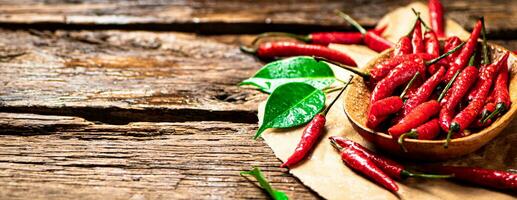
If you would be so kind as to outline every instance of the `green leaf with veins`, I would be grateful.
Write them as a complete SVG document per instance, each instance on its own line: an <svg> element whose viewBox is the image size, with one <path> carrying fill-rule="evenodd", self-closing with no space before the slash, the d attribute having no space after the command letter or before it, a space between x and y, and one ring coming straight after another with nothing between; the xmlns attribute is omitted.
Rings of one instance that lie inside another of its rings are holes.
<svg viewBox="0 0 517 200"><path fill-rule="evenodd" d="M295 82L303 82L313 86L314 87L320 89L326 88L335 81L334 73L327 63L315 60L314 58L306 56L300 56L298 57L294 57L272 62L266 65L262 68L252 77L244 81L239 85L252 85L267 93L274 91L277 87L286 83Z"/></svg>
<svg viewBox="0 0 517 200"><path fill-rule="evenodd" d="M292 82L277 87L269 97L266 104L262 124L255 135L254 139L258 138L261 134L264 131L268 128L288 128L297 126L308 122L319 112L323 109L326 97L322 91L306 83Z"/></svg>

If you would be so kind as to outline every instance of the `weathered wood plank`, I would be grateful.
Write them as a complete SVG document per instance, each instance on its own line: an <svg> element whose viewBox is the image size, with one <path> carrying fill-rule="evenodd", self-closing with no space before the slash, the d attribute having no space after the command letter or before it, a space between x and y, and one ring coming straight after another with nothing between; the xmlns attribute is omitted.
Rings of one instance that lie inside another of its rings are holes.
<svg viewBox="0 0 517 200"><path fill-rule="evenodd" d="M368 1L357 0L341 1L297 1L293 2L275 1L238 1L228 0L215 2L198 0L180 1L159 1L155 0L133 1L75 1L71 3L67 1L60 1L43 2L32 0L25 1L4 1L0 7L0 23L7 27L46 28L115 28L169 30L208 33L213 34L246 33L254 33L268 31L290 31L299 32L329 30L351 30L352 28L333 14L334 9L340 9L354 16L358 21L366 26L373 26L386 13L397 7L407 4L411 1L388 1L384 0ZM467 0L459 1L443 1L447 11L448 16L469 29L473 27L473 19L482 15L490 22L487 26L489 33L498 37L514 38L517 30L517 5L514 1L500 0L492 0L473 3Z"/></svg>
<svg viewBox="0 0 517 200"><path fill-rule="evenodd" d="M237 84L254 73L262 65L252 57L240 52L237 45L228 45L208 38L200 37L191 34L109 31L92 32L88 31L71 32L63 31L52 32L0 31L0 54L5 57L0 64L0 110L11 112L23 112L83 116L94 121L104 121L112 123L126 123L130 121L195 121L210 120L255 123L257 103L265 98L265 95L253 90L240 89ZM9 58L4 55L19 55Z"/></svg>
<svg viewBox="0 0 517 200"><path fill-rule="evenodd" d="M240 176L239 172L258 165L270 179L274 186L287 192L289 196L295 199L315 198L314 194L278 166L280 162L263 142L252 140L252 134L256 129L256 125L224 122L152 123L134 123L127 125L92 124L80 118L26 114L0 113L0 189L0 199L128 199L132 198L159 199L261 199L267 197L255 184ZM5 130L5 126L17 130L25 129L25 132ZM43 129L40 124L48 124Z"/></svg>

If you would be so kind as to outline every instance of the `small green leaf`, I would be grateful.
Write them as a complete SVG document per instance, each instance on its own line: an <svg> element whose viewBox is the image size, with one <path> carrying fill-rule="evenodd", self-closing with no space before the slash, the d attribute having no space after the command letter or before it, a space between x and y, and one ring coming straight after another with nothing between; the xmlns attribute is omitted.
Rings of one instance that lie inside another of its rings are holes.
<svg viewBox="0 0 517 200"><path fill-rule="evenodd" d="M260 170L259 168L255 167L252 170L248 171L244 171L239 174L244 175L250 175L252 176L258 181L260 185L273 199L278 200L288 200L288 197L284 192L277 190L274 189L263 175Z"/></svg>
<svg viewBox="0 0 517 200"><path fill-rule="evenodd" d="M262 123L255 136L254 139L258 138L265 129L270 128L288 128L297 126L309 122L324 106L326 97L322 91L306 83L292 82L294 83L288 83L277 87L269 97L265 107L265 111Z"/></svg>
<svg viewBox="0 0 517 200"><path fill-rule="evenodd" d="M262 68L252 77L242 82L241 85L253 85L265 92L270 93L275 90L279 86L291 82L303 82L313 86L314 87L320 89L327 87L334 82L334 73L327 63L315 60L314 58L306 56L301 56L299 57L294 57L272 62L266 65Z"/></svg>

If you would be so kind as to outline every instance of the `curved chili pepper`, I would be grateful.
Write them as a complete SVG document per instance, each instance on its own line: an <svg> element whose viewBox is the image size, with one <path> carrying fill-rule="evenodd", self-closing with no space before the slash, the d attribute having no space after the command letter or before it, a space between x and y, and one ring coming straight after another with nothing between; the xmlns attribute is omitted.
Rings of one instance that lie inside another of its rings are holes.
<svg viewBox="0 0 517 200"><path fill-rule="evenodd" d="M432 117L439 113L440 109L439 103L435 100L431 100L421 104L416 107L403 118L400 122L388 129L388 133L392 136L394 140L398 139L400 135L410 131L410 130L419 126L428 121Z"/></svg>
<svg viewBox="0 0 517 200"><path fill-rule="evenodd" d="M362 33L364 37L364 41L366 45L367 46L371 49L377 52L381 52L394 46L394 44L373 31L367 31L356 21L348 15L342 12L338 11L337 10L337 14L343 18L349 23L352 25Z"/></svg>
<svg viewBox="0 0 517 200"><path fill-rule="evenodd" d="M421 53L425 52L425 47L423 42L422 33L421 23L418 19L415 23L415 25L412 36L411 40L412 46L412 52L415 53Z"/></svg>
<svg viewBox="0 0 517 200"><path fill-rule="evenodd" d="M426 167L426 171L437 173L450 173L454 174L453 178L457 180L463 181L487 187L499 189L508 189L513 191L517 190L517 174L506 171L500 170L495 170L473 167L466 167L444 166L434 166L432 167Z"/></svg>
<svg viewBox="0 0 517 200"><path fill-rule="evenodd" d="M426 66L430 66L438 62L456 52L466 43L460 43L459 45L453 48L448 51L440 56L436 58L429 54L425 53L409 54L391 58L386 60L382 61L374 66L370 71L371 80L377 82L388 75L395 67L402 63L407 61L411 61L419 58L426 61Z"/></svg>
<svg viewBox="0 0 517 200"><path fill-rule="evenodd" d="M437 137L440 132L441 128L440 130L439 120L435 118L419 126L415 129L411 129L411 131L407 133L402 134L398 139L398 143L405 152L407 152L407 150L404 145L404 139L407 138L413 138L421 140L431 140Z"/></svg>
<svg viewBox="0 0 517 200"><path fill-rule="evenodd" d="M409 177L432 178L449 178L452 176L448 175L426 174L414 173L406 170L404 166L392 160L381 155L376 154L358 143L341 137L335 136L328 137L331 141L344 148L353 148L361 152L366 155L368 159L372 160L375 164L378 167L389 176L394 179L399 180L403 180Z"/></svg>
<svg viewBox="0 0 517 200"><path fill-rule="evenodd" d="M438 0L429 0L428 3L430 18L431 26L433 31L436 32L437 36L441 38L441 37L445 37L445 35L444 28L445 28L444 24L443 7L440 1Z"/></svg>
<svg viewBox="0 0 517 200"><path fill-rule="evenodd" d="M494 63L488 65L484 65L479 69L480 71L480 75L479 77L481 81L478 81L474 87L470 92L468 96L468 100L470 101L476 96L484 82L484 81L488 81L488 79L495 79L498 72L502 67L507 60L509 56L510 52L508 52L502 56L499 60Z"/></svg>
<svg viewBox="0 0 517 200"><path fill-rule="evenodd" d="M462 43L462 42L460 38L456 36L452 36L452 37L447 38L444 45L444 52L451 51L449 50L453 49ZM447 61L451 62L458 56L461 51L458 51L452 54L447 57Z"/></svg>
<svg viewBox="0 0 517 200"><path fill-rule="evenodd" d="M492 119L499 114L509 109L511 105L511 102L508 89L508 68L506 60L503 65L500 67L502 67L496 79L494 89L494 101L496 104L496 110L483 120L484 123L489 120Z"/></svg>
<svg viewBox="0 0 517 200"><path fill-rule="evenodd" d="M360 173L366 176L378 184L384 187L390 191L395 193L399 190L398 186L393 179L392 179L384 172L376 166L374 162L367 157L364 153L354 148L348 147L342 147L333 140L331 140L331 144L339 151L342 159L347 166Z"/></svg>
<svg viewBox="0 0 517 200"><path fill-rule="evenodd" d="M390 96L397 87L407 83L418 71L421 75L425 73L425 67L424 62L420 59L415 60L402 63L396 67L384 78L376 84L372 92L370 99L370 105L379 100Z"/></svg>
<svg viewBox="0 0 517 200"><path fill-rule="evenodd" d="M346 84L339 93L334 99L326 108L324 111L316 115L306 126L302 134L302 137L295 150L293 154L288 158L286 162L279 167L291 167L297 164L305 158L310 153L320 137L323 133L326 120L326 115L332 106L342 94L351 82L352 78Z"/></svg>
<svg viewBox="0 0 517 200"><path fill-rule="evenodd" d="M396 44L393 51L393 57L405 55L413 53L412 52L411 39L407 36L402 36Z"/></svg>
<svg viewBox="0 0 517 200"><path fill-rule="evenodd" d="M474 51L475 51L477 43L482 27L482 21L478 20L468 40L467 41L465 46L461 51L457 57L450 63L450 67L447 72L446 75L445 80L446 82L450 81L456 72L462 70L466 65Z"/></svg>
<svg viewBox="0 0 517 200"><path fill-rule="evenodd" d="M423 83L413 95L408 95L408 98L402 108L402 111L397 118L401 119L404 117L415 108L415 107L428 100L432 94L435 89L442 80L445 74L445 68L441 67L436 73ZM394 120L397 122L400 120Z"/></svg>
<svg viewBox="0 0 517 200"><path fill-rule="evenodd" d="M304 55L307 56L317 56L326 58L347 65L353 66L357 66L356 62L346 54L342 52L319 45L303 44L292 42L287 42L268 42L260 44L257 50L251 50L245 47L241 46L241 50L245 52L255 54L261 58L268 58L283 57L300 56Z"/></svg>
<svg viewBox="0 0 517 200"><path fill-rule="evenodd" d="M402 108L403 104L403 102L401 98L397 96L391 96L393 97L388 97L384 99L374 102L370 107L368 114L366 126L373 129L377 127L386 117L397 112Z"/></svg>

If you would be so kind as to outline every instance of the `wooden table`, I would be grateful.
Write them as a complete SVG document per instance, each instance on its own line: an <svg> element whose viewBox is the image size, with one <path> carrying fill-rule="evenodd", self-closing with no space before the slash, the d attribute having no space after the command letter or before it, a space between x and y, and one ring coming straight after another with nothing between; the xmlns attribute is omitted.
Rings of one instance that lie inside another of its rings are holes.
<svg viewBox="0 0 517 200"><path fill-rule="evenodd" d="M238 172L254 166L260 166L276 187L287 192L294 199L311 199L319 197L282 169L278 168L280 162L263 142L250 139L257 128L256 108L258 103L267 96L251 89L238 88L237 84L254 73L263 64L238 50L238 44L249 43L255 33L266 31L286 31L302 33L324 30L354 30L332 14L332 9L341 9L358 19L360 23L370 28L387 12L399 6L406 5L409 1L346 1L294 3L285 3L277 1L189 1L169 2L153 0L115 2L102 0L91 2L57 0L44 3L33 0L19 1L1 1L0 10L0 199L241 199L261 199L267 197L254 183L240 176ZM485 15L488 25L489 36L493 41L511 49L517 49L517 5L515 0L493 0L476 2L462 1L444 1L449 17L471 30L475 16Z"/></svg>

